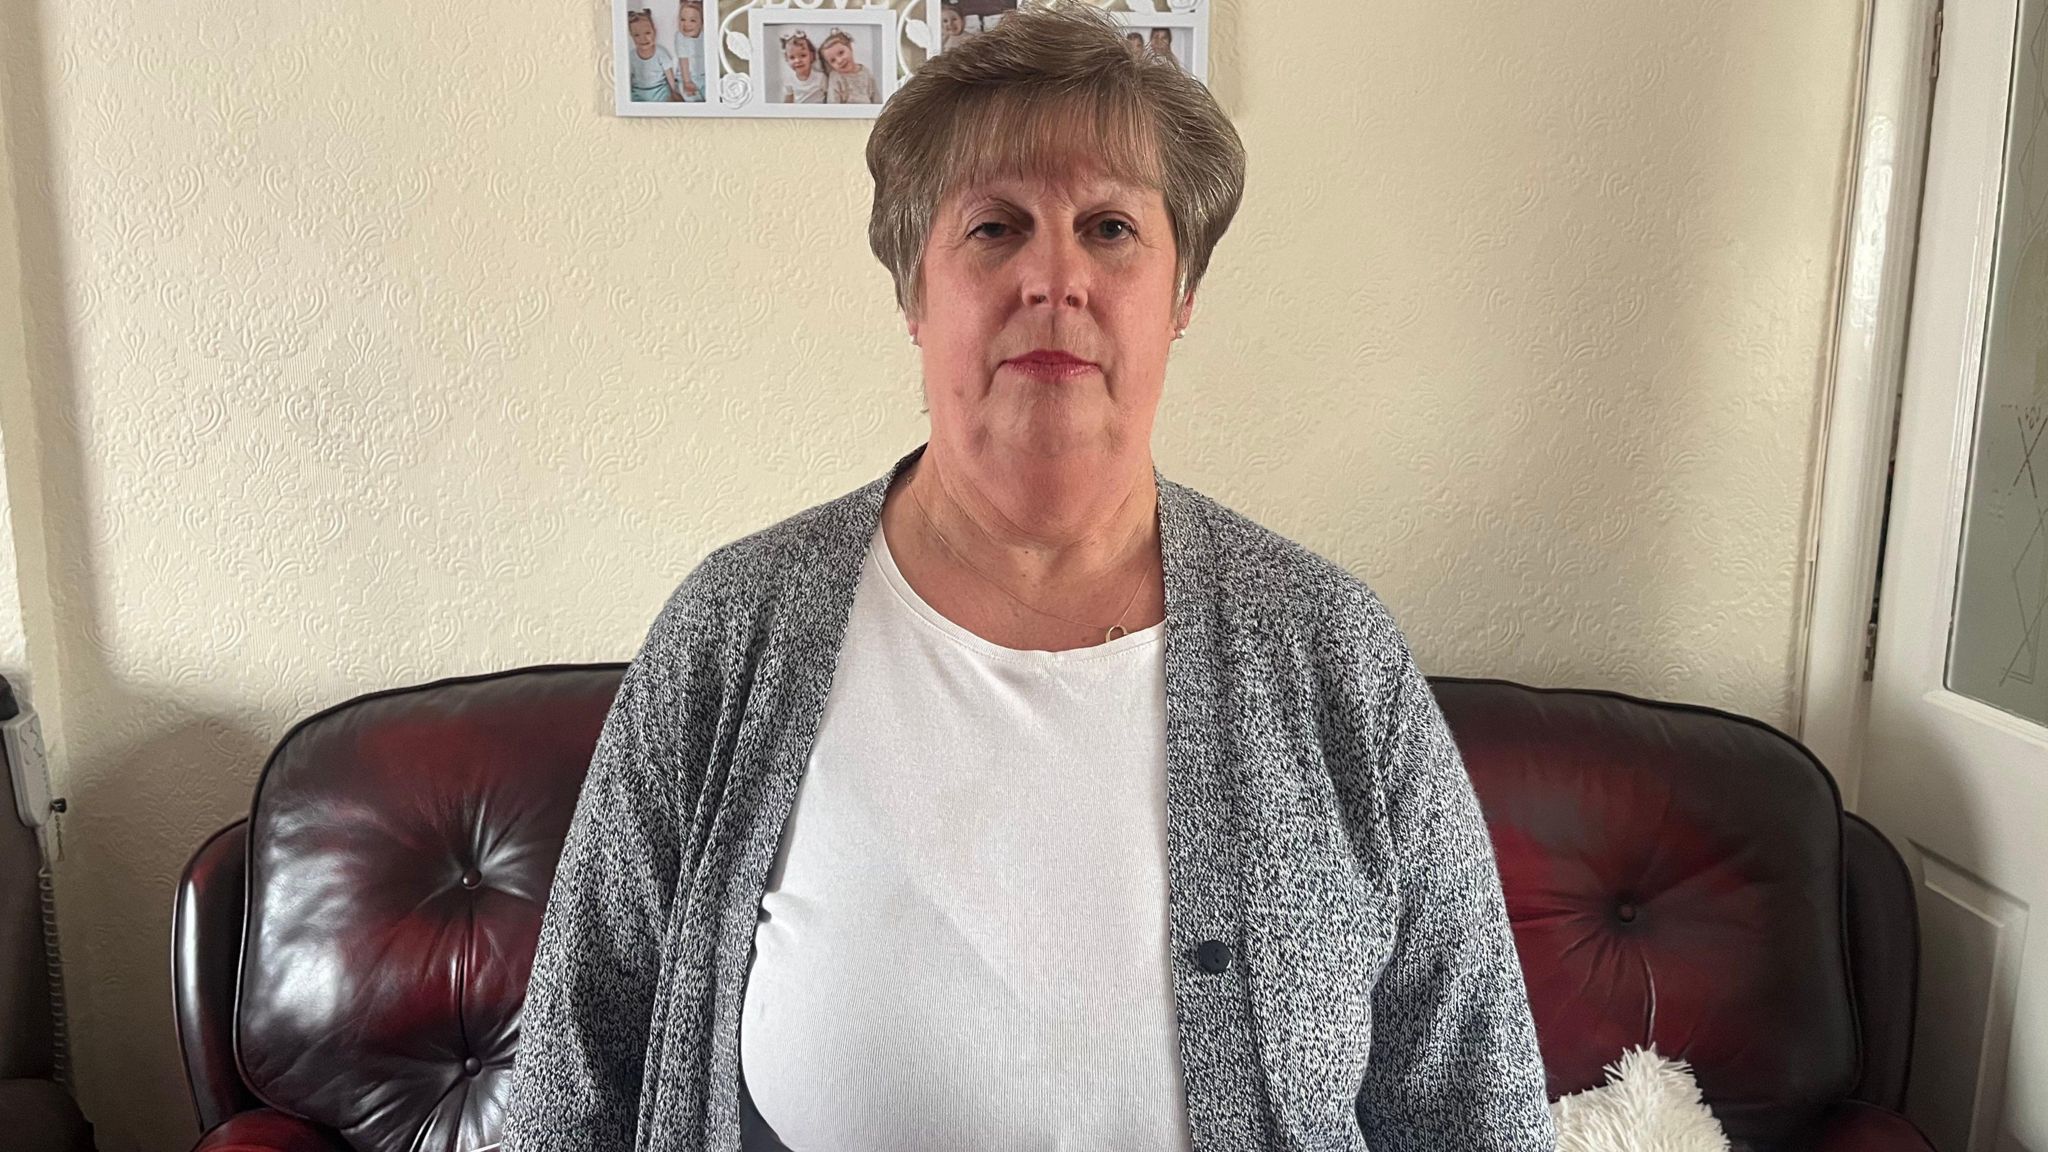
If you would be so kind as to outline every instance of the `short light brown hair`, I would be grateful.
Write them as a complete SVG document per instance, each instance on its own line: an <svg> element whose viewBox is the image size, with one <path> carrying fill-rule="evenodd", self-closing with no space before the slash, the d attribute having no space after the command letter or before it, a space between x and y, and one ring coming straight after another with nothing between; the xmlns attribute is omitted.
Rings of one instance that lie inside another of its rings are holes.
<svg viewBox="0 0 2048 1152"><path fill-rule="evenodd" d="M943 198L960 188L1007 176L1053 172L1079 157L1093 163L1104 176L1161 191L1174 229L1177 260L1176 306L1195 290L1242 199L1246 157L1238 134L1204 86L1173 63L1150 55L1135 59L1123 39L1126 29L1101 9L1082 3L1062 2L1015 11L990 30L958 41L924 65L886 104L871 135L865 156L875 185L869 232L871 249L893 276L898 306L915 314L920 300L920 268L934 217Z"/></svg>

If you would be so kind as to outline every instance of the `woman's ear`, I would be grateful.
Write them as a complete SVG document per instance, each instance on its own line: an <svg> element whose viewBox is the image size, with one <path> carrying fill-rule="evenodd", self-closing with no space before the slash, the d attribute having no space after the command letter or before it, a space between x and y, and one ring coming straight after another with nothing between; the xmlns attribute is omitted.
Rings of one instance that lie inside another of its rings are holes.
<svg viewBox="0 0 2048 1152"><path fill-rule="evenodd" d="M915 346L919 346L919 321L914 317L906 314L906 326L911 342Z"/></svg>
<svg viewBox="0 0 2048 1152"><path fill-rule="evenodd" d="M1184 332L1191 321L1195 300L1195 293L1191 290L1185 294L1176 312L1174 318L1174 325L1176 332Z"/></svg>

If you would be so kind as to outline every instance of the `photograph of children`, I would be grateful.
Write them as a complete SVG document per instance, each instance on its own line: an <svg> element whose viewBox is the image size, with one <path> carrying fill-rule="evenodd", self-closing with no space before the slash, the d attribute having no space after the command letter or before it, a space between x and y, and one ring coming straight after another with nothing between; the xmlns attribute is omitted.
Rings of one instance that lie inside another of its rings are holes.
<svg viewBox="0 0 2048 1152"><path fill-rule="evenodd" d="M826 104L881 104L881 89L875 73L881 58L879 30L871 27L848 29L833 27L820 43L818 50L826 68Z"/></svg>
<svg viewBox="0 0 2048 1152"><path fill-rule="evenodd" d="M705 64L705 16L703 0L679 0L674 51L677 73L672 86L685 102L704 102L707 86Z"/></svg>
<svg viewBox="0 0 2048 1152"><path fill-rule="evenodd" d="M619 98L623 108L630 105L678 103L704 104L712 89L706 45L711 38L709 26L716 17L716 0L625 0L619 6L622 61Z"/></svg>
<svg viewBox="0 0 2048 1152"><path fill-rule="evenodd" d="M1004 15L1017 9L1020 0L940 0L940 52L949 48L961 39L995 27Z"/></svg>
<svg viewBox="0 0 2048 1152"><path fill-rule="evenodd" d="M780 10L766 21L762 70L766 72L764 98L775 104L880 105L884 98L884 28L878 24L842 20L826 23L816 22L815 17L799 22L782 20L781 13L803 10ZM761 22L768 11L756 8L754 18Z"/></svg>
<svg viewBox="0 0 2048 1152"><path fill-rule="evenodd" d="M1165 27L1133 27L1126 32L1126 42L1135 54L1142 53L1164 59L1185 71L1189 69L1188 62L1191 58L1193 29Z"/></svg>
<svg viewBox="0 0 2048 1152"><path fill-rule="evenodd" d="M650 9L629 9L626 14L626 28L630 43L628 57L630 96L635 103L668 102L680 99L680 90L676 82L676 61L672 52L660 44L658 30Z"/></svg>
<svg viewBox="0 0 2048 1152"><path fill-rule="evenodd" d="M826 104L826 80L824 67L816 46L805 29L799 27L781 32L778 37L785 66L782 72L781 102L792 104Z"/></svg>
<svg viewBox="0 0 2048 1152"><path fill-rule="evenodd" d="M1167 13L1120 13L1115 14L1123 27L1124 43L1133 56L1145 56L1164 60L1207 83L1207 69L1201 30L1196 19Z"/></svg>

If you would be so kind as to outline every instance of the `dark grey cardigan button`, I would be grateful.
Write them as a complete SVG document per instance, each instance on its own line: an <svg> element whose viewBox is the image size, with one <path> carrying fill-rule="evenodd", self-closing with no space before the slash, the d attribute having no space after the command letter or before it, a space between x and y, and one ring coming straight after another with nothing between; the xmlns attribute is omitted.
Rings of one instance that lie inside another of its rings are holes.
<svg viewBox="0 0 2048 1152"><path fill-rule="evenodd" d="M1226 971L1230 966L1232 957L1231 950L1227 944L1218 940L1208 940L1198 946L1196 953L1197 964L1203 971L1214 974Z"/></svg>

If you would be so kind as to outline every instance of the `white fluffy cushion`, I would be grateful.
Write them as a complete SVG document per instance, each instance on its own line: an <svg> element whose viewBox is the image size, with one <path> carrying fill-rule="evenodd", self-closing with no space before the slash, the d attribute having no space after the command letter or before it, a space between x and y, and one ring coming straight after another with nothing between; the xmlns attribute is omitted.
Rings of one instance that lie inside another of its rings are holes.
<svg viewBox="0 0 2048 1152"><path fill-rule="evenodd" d="M1687 1064L1665 1060L1650 1049L1633 1049L1605 1069L1610 1079L1605 1085L1558 1099L1550 1106L1559 1131L1559 1152L1727 1152L1730 1146L1725 1134L1705 1104Z"/></svg>

